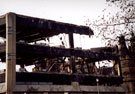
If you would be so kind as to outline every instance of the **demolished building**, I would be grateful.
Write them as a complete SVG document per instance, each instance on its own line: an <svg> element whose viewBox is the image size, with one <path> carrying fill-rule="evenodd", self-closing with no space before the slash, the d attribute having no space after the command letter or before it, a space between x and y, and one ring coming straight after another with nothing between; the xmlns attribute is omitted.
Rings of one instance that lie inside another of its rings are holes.
<svg viewBox="0 0 135 94"><path fill-rule="evenodd" d="M93 31L89 27L83 26L79 26L71 24L59 22L54 21L26 16L13 13L8 13L0 17L0 37L6 38L6 42L0 45L1 49L0 50L0 57L2 62L6 62L7 67L5 72L0 74L0 93L5 93L9 94L16 93L23 93L52 94L109 94L125 94L126 90L120 86L123 82L122 73L120 63L119 56L115 47L109 47L97 48L89 50L75 49L74 44L73 33L81 34L90 36L93 35ZM60 33L64 33L69 35L69 42L70 48L50 47L51 46L33 44L33 45L29 44L32 42L43 40L48 37L52 37L52 36L60 34ZM117 69L117 75L104 75L96 74L96 72L93 72L94 68L94 63L98 61L102 61L103 60L112 60L115 62ZM16 72L15 67L17 65L25 64L26 65L32 65L36 63L39 64L45 64L46 70L44 73L43 71L37 72ZM87 66L88 71L86 73L82 72L84 67L83 67L81 71L82 73L78 73L76 67L78 63L78 66L82 64ZM60 66L62 65L65 69L67 66L71 70L67 72L61 72ZM68 58L70 63L66 63L64 58ZM19 42L23 40L25 42ZM89 69L92 68L92 71Z"/></svg>

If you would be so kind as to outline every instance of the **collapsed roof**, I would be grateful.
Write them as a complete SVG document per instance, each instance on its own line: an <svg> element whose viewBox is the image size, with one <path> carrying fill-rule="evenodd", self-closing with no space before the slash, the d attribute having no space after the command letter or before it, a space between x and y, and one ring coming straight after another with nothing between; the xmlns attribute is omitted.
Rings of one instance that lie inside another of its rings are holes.
<svg viewBox="0 0 135 94"><path fill-rule="evenodd" d="M89 27L85 26L80 26L72 24L64 23L51 20L43 19L27 16L16 14L15 13L16 17L16 28L17 36L16 34L17 38L16 36L17 41L19 40L23 40L27 42L31 42L43 39L46 37L49 37L60 34L61 33L67 33L65 34L75 33L87 35L91 35L90 36L94 34L92 30ZM6 33L6 15L2 15L4 16L0 16L0 37L4 37L5 39Z"/></svg>

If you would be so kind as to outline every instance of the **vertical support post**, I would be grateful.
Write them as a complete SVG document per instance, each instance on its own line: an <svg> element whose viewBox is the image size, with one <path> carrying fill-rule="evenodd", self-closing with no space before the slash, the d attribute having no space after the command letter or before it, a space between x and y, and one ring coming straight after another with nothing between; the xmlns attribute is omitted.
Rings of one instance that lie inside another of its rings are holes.
<svg viewBox="0 0 135 94"><path fill-rule="evenodd" d="M74 44L73 33L70 33L69 36L69 46L70 48L74 48ZM75 73L76 71L75 67L75 63L74 60L75 62L74 58L75 60L74 56L71 56L70 60L72 69L72 73Z"/></svg>
<svg viewBox="0 0 135 94"><path fill-rule="evenodd" d="M70 48L74 48L74 44L73 33L70 33L69 36L69 46Z"/></svg>
<svg viewBox="0 0 135 94"><path fill-rule="evenodd" d="M9 94L13 94L13 90L16 84L16 15L13 13L8 13L6 16L6 75L5 79L6 83L5 81L6 93Z"/></svg>
<svg viewBox="0 0 135 94"><path fill-rule="evenodd" d="M115 69L117 69L117 73L119 77L120 75L122 78L122 72L121 68L120 59L118 59L114 60L115 64L114 62L115 66Z"/></svg>
<svg viewBox="0 0 135 94"><path fill-rule="evenodd" d="M119 59L117 60L118 64L118 75L122 77L122 73L120 61Z"/></svg>

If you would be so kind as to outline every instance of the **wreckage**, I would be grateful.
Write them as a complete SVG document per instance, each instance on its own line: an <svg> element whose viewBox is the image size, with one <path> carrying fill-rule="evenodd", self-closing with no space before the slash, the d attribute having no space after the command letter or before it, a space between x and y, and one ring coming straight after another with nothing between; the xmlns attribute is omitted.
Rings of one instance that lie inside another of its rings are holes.
<svg viewBox="0 0 135 94"><path fill-rule="evenodd" d="M82 94L83 91L86 94L99 92L108 94L112 93L113 94L125 94L125 90L120 86L122 83L122 77L119 59L119 56L117 47L107 47L95 48L88 50L78 49L74 48L74 38L73 33L90 36L94 34L92 30L88 27L84 26L79 26L71 24L53 21L51 20L42 19L21 15L13 13L9 13L0 17L0 37L1 37L6 39L5 43L0 43L0 57L2 62L6 62L7 67L4 73L0 73L0 82L5 84L0 84L0 93L26 93L30 93L35 92L33 93L62 94L74 94L74 92L79 92L76 94ZM69 38L69 44L70 48L52 47L44 45L36 44L36 41L44 40L49 37L60 34L62 33L68 34ZM103 72L99 74L99 71L95 69L95 62L104 60L113 60L117 72L114 76L111 71L107 70L108 73ZM43 64L46 71L30 72L16 72L15 67L17 65L22 65L22 64L26 65ZM29 44L33 42L35 44ZM70 70L65 70L68 68ZM67 61L64 59L68 59Z"/></svg>

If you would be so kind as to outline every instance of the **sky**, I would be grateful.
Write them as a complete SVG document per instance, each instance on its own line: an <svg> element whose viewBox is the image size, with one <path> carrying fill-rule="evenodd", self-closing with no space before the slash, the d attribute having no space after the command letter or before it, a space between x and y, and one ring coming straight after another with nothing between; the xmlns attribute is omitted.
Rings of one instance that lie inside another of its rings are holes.
<svg viewBox="0 0 135 94"><path fill-rule="evenodd" d="M62 22L75 24L78 25L86 25L85 21L88 19L90 19L90 21L96 20L99 15L102 15L102 10L105 8L106 4L105 5L106 1L104 0L0 0L0 15L7 14L5 13L11 12L15 12L15 13L29 16L41 18L53 20ZM104 43L100 41L102 40L99 38L95 38L97 37L89 38L88 36L84 36L76 35L74 36L75 46L76 47L84 46L82 48L87 49L95 47L99 47L104 46ZM52 42L56 41L55 38L52 38Z"/></svg>
<svg viewBox="0 0 135 94"><path fill-rule="evenodd" d="M105 0L0 0L0 14L4 14L8 12L14 12L20 14L32 16L37 17L48 19L60 21L70 23L81 25L85 25L84 21L88 18L90 19L94 18L98 15L100 15L105 6Z"/></svg>
<svg viewBox="0 0 135 94"><path fill-rule="evenodd" d="M96 20L99 15L102 15L102 10L105 8L106 4L105 5L106 1L104 0L0 0L0 15L6 14L6 13L10 12L14 12L18 14L26 15L36 17L47 19L54 20L62 22L70 23L80 25L86 25L86 22L84 22L88 19L90 19L90 21ZM104 46L104 43L101 43L101 40L102 39L93 37L92 41L87 38L83 40L90 40L86 43L90 43L87 45L91 45L91 49L93 47L97 47ZM90 48L86 45L82 45L85 46L82 48ZM76 36L75 39L77 38ZM80 44L75 44L78 45ZM83 44L85 44L84 42Z"/></svg>

